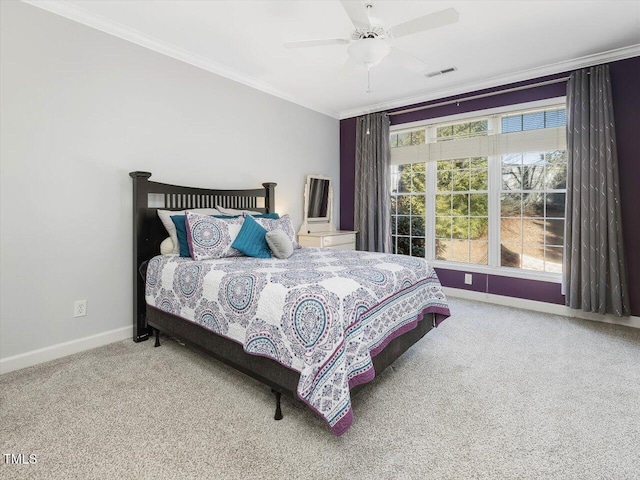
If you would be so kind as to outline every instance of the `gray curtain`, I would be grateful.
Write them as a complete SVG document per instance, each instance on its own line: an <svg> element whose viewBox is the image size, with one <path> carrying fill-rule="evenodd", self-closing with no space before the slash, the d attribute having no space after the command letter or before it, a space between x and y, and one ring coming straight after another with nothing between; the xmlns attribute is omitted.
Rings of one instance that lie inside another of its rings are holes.
<svg viewBox="0 0 640 480"><path fill-rule="evenodd" d="M567 305L572 308L599 313L613 313L619 316L628 316L630 312L627 275L621 224L618 167L610 80L608 65L603 65L577 71L571 74L567 89L567 141L568 171L565 240L564 279Z"/></svg>
<svg viewBox="0 0 640 480"><path fill-rule="evenodd" d="M391 251L390 218L390 168L389 121L387 114L381 113L376 113L357 118L356 139L355 200L355 229L359 232L357 236L357 250L383 252L387 253Z"/></svg>

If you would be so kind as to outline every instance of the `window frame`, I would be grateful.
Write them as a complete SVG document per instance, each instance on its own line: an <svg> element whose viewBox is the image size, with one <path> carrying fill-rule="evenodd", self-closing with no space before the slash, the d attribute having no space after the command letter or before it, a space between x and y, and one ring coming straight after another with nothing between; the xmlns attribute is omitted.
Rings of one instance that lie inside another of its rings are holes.
<svg viewBox="0 0 640 480"><path fill-rule="evenodd" d="M437 190L437 161L425 161L426 180L425 185L425 257L432 266L445 269L510 277L558 283L562 283L562 273L544 272L500 266L500 251L501 247L500 228L500 196L502 192L502 154L488 155L488 214L489 220L488 265L482 265L441 260L435 259L436 247L435 236L436 208L429 208L429 204L435 206ZM396 134L402 131L415 130L421 128L425 128L425 142L436 141L437 128L444 123L458 123L466 121L472 121L477 118L488 118L488 132L501 133L501 116L507 116L536 109L548 109L555 106L566 107L566 96L531 102L511 105L478 111L470 112L391 126L390 135Z"/></svg>

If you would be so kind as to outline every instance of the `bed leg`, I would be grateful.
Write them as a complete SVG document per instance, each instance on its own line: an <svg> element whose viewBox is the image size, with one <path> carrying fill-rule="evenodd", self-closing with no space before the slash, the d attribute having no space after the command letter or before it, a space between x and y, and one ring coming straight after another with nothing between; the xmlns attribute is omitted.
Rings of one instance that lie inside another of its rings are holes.
<svg viewBox="0 0 640 480"><path fill-rule="evenodd" d="M272 389L272 394L273 392L276 398L276 408L274 418L276 420L281 420L283 417L281 409L281 392L275 391L277 390Z"/></svg>
<svg viewBox="0 0 640 480"><path fill-rule="evenodd" d="M159 347L160 345L160 333L159 329L154 329L155 331L155 342L154 347Z"/></svg>

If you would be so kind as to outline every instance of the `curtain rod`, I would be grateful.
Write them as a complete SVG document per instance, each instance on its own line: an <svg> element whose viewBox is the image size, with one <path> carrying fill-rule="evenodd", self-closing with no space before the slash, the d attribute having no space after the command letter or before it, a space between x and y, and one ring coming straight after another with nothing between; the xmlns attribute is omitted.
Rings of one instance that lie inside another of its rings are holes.
<svg viewBox="0 0 640 480"><path fill-rule="evenodd" d="M391 112L388 113L389 116L393 116L402 114L409 113L452 104L459 104L460 102L474 100L497 95L519 91L541 86L569 81L569 77L562 77L557 79L556 79L518 87L515 87L499 91L476 95L455 100L452 100L403 110Z"/></svg>

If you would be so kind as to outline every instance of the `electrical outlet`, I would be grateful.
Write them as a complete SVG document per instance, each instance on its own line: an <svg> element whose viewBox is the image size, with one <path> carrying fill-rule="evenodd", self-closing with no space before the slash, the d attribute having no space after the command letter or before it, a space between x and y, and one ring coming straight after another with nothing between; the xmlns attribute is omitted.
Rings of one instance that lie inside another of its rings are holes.
<svg viewBox="0 0 640 480"><path fill-rule="evenodd" d="M464 283L468 285L471 285L472 283L472 274L466 273L464 279Z"/></svg>
<svg viewBox="0 0 640 480"><path fill-rule="evenodd" d="M86 316L87 312L87 301L85 300L79 300L74 303L74 317L79 317Z"/></svg>

